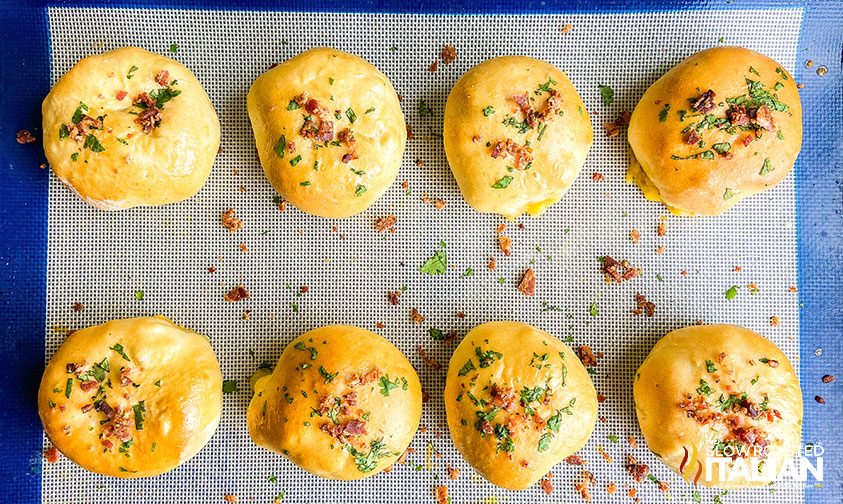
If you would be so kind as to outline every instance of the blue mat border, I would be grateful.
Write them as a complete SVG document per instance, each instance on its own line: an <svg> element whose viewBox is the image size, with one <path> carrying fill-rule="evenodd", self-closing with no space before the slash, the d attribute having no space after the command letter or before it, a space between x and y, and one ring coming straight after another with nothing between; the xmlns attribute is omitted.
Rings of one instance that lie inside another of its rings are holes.
<svg viewBox="0 0 843 504"><path fill-rule="evenodd" d="M49 89L49 34L46 10L49 6L174 8L466 14L674 11L679 10L805 8L797 61L796 81L806 83L802 96L805 119L804 136L813 140L804 147L796 166L797 206L797 232L801 344L801 372L805 409L804 440L824 446L825 486L805 488L806 503L843 503L843 413L841 380L823 385L821 376L843 371L843 242L843 136L840 125L843 114L843 1L750 0L700 1L639 0L591 2L579 0L554 1L478 0L357 1L343 0L316 4L310 0L242 0L214 3L209 0L115 0L26 0L15 2L0 1L0 27L7 36L0 53L0 144L4 154L3 183L0 187L0 357L0 432L0 495L4 502L41 502L41 429L34 402L43 365L46 295L47 197L48 171L38 167L45 162L40 145L40 103ZM15 142L16 131L29 128L39 139L38 143L21 146ZM822 78L802 63L809 58L828 67L829 75ZM823 406L813 399L819 394L827 401Z"/></svg>

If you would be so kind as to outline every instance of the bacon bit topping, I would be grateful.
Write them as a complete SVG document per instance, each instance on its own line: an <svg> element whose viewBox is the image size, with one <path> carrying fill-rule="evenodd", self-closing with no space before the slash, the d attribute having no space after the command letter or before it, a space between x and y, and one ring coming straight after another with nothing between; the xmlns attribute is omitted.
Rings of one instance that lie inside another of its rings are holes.
<svg viewBox="0 0 843 504"><path fill-rule="evenodd" d="M224 295L224 300L228 302L235 302L243 300L249 298L250 294L246 288L242 285L238 285L231 289L228 293Z"/></svg>
<svg viewBox="0 0 843 504"><path fill-rule="evenodd" d="M687 133L683 139L683 142L688 145L695 145L700 142L701 138L697 132L693 129Z"/></svg>
<svg viewBox="0 0 843 504"><path fill-rule="evenodd" d="M825 374L821 379L822 383L826 384L834 382L836 380L836 376L835 375Z"/></svg>
<svg viewBox="0 0 843 504"><path fill-rule="evenodd" d="M704 93L697 98L692 105L692 108L702 113L707 113L714 109L716 105L714 101L716 94L713 90L710 89Z"/></svg>
<svg viewBox="0 0 843 504"><path fill-rule="evenodd" d="M474 136L473 134L472 141L476 143L477 143L481 141L481 138L479 134L475 134Z"/></svg>
<svg viewBox="0 0 843 504"><path fill-rule="evenodd" d="M395 226L397 222L397 217L392 214L384 217L380 217L376 218L374 225L376 231L380 233L387 231L391 233L395 233Z"/></svg>
<svg viewBox="0 0 843 504"><path fill-rule="evenodd" d="M633 229L630 233L630 241L634 243L635 243L639 242L640 238L640 233L637 229Z"/></svg>
<svg viewBox="0 0 843 504"><path fill-rule="evenodd" d="M628 125L631 118L631 113L628 111L623 111L614 122L604 122L603 125L607 138L618 137L622 128Z"/></svg>
<svg viewBox="0 0 843 504"><path fill-rule="evenodd" d="M232 208L230 208L221 215L220 220L223 227L232 233L236 232L241 229L243 225L243 221L235 216L235 210Z"/></svg>
<svg viewBox="0 0 843 504"><path fill-rule="evenodd" d="M662 245L657 247L656 252L659 255L664 255L666 251L666 247Z"/></svg>
<svg viewBox="0 0 843 504"><path fill-rule="evenodd" d="M492 149L491 153L491 157L496 159L500 157L504 159L511 156L514 160L513 167L519 170L524 170L533 160L532 148L528 146L522 146L508 138L506 140L497 142Z"/></svg>
<svg viewBox="0 0 843 504"><path fill-rule="evenodd" d="M127 375L131 372L131 368L122 368L120 376L120 382L121 386L126 387L134 384L133 380Z"/></svg>
<svg viewBox="0 0 843 504"><path fill-rule="evenodd" d="M501 251L503 252L505 256L511 256L511 248L512 240L508 237L504 235L498 235L498 244Z"/></svg>
<svg viewBox="0 0 843 504"><path fill-rule="evenodd" d="M646 476L650 471L650 469L648 465L638 462L631 454L627 454L625 468L635 481L639 483L643 481Z"/></svg>
<svg viewBox="0 0 843 504"><path fill-rule="evenodd" d="M591 502L591 497L589 489L589 485L598 483L595 477L590 471L581 471L581 478L579 482L575 484L575 488L580 494L583 499L587 502Z"/></svg>
<svg viewBox="0 0 843 504"><path fill-rule="evenodd" d="M769 322L772 327L776 327L780 325L780 318L777 316L771 316Z"/></svg>
<svg viewBox="0 0 843 504"><path fill-rule="evenodd" d="M605 178L602 173L596 172L592 174L592 180L595 182L599 182L604 180Z"/></svg>
<svg viewBox="0 0 843 504"><path fill-rule="evenodd" d="M84 304L80 302L77 302L72 305L72 310L76 312L80 312L84 310Z"/></svg>
<svg viewBox="0 0 843 504"><path fill-rule="evenodd" d="M456 48L452 45L446 45L441 48L440 54L440 58L443 64L449 65L455 61L457 57L457 53Z"/></svg>
<svg viewBox="0 0 843 504"><path fill-rule="evenodd" d="M345 145L349 152L342 156L342 163L347 163L359 157L356 148L356 140L352 131L347 128L339 132L337 136L338 141L342 144Z"/></svg>
<svg viewBox="0 0 843 504"><path fill-rule="evenodd" d="M732 126L748 126L750 123L750 119L746 109L743 105L734 105L726 111L726 116Z"/></svg>
<svg viewBox="0 0 843 504"><path fill-rule="evenodd" d="M619 284L625 281L630 280L640 275L641 269L632 267L626 259L619 262L607 255L601 257L601 265L600 270L604 275L606 283L610 283L614 282Z"/></svg>
<svg viewBox="0 0 843 504"><path fill-rule="evenodd" d="M787 288L787 292L791 293L795 293L798 292L797 287L792 285Z"/></svg>
<svg viewBox="0 0 843 504"><path fill-rule="evenodd" d="M598 452L607 463L611 464L613 460L611 456L602 446L598 445L597 450Z"/></svg>
<svg viewBox="0 0 843 504"><path fill-rule="evenodd" d="M815 401L819 404L821 404L821 405L826 403L825 399L821 396L820 395L816 395L815 397Z"/></svg>
<svg viewBox="0 0 843 504"><path fill-rule="evenodd" d="M438 71L438 60L433 61L428 67L428 71L431 73L436 73L434 72Z"/></svg>
<svg viewBox="0 0 843 504"><path fill-rule="evenodd" d="M434 201L434 207L438 210L442 210L446 205L446 204L444 200L440 198L436 198Z"/></svg>
<svg viewBox="0 0 843 504"><path fill-rule="evenodd" d="M653 317L656 306L653 302L648 301L645 296L637 292L635 297L636 303L636 309L632 310L632 314L639 315L646 314L647 317Z"/></svg>
<svg viewBox="0 0 843 504"><path fill-rule="evenodd" d="M534 270L531 268L529 268L524 271L517 287L517 290L523 294L529 296L535 296L535 288L536 278Z"/></svg>
<svg viewBox="0 0 843 504"><path fill-rule="evenodd" d="M443 485L437 485L435 489L436 493L437 503L440 504L450 504L451 501L449 496L447 487Z"/></svg>
<svg viewBox="0 0 843 504"><path fill-rule="evenodd" d="M120 90L115 94L115 98L119 101L122 101L128 94L128 92L124 90Z"/></svg>
<svg viewBox="0 0 843 504"><path fill-rule="evenodd" d="M773 121L772 110L767 105L763 105L757 109L755 118L755 122L764 129L771 132L777 130Z"/></svg>
<svg viewBox="0 0 843 504"><path fill-rule="evenodd" d="M283 198L279 196L280 197L276 197L274 201L279 211L283 212L286 210L287 206L287 201Z"/></svg>
<svg viewBox="0 0 843 504"><path fill-rule="evenodd" d="M584 366L589 367L596 367L598 364L598 357L602 357L602 351L596 355L591 348L587 345L582 345L577 348L577 355L580 360Z"/></svg>
<svg viewBox="0 0 843 504"><path fill-rule="evenodd" d="M95 380L89 380L80 383L80 388L85 392L87 392L97 388L100 384Z"/></svg>
<svg viewBox="0 0 843 504"><path fill-rule="evenodd" d="M449 479L454 480L458 478L460 473L459 469L453 467L449 465L448 464L446 469L448 474Z"/></svg>
<svg viewBox="0 0 843 504"><path fill-rule="evenodd" d="M430 357L421 345L417 345L417 350L423 361L426 365L432 368L437 370L442 368L442 364Z"/></svg>
<svg viewBox="0 0 843 504"><path fill-rule="evenodd" d="M18 131L16 135L16 142L22 145L32 143L36 141L36 139L29 130L25 129Z"/></svg>
<svg viewBox="0 0 843 504"><path fill-rule="evenodd" d="M495 258L491 256L488 259L487 266L489 270L495 270L496 268L496 258Z"/></svg>
<svg viewBox="0 0 843 504"><path fill-rule="evenodd" d="M406 124L407 140L409 141L413 139L414 138L413 129L411 124L407 122Z"/></svg>
<svg viewBox="0 0 843 504"><path fill-rule="evenodd" d="M388 291L387 294L387 299L390 305L398 305L399 303L399 298L401 294L401 291Z"/></svg>
<svg viewBox="0 0 843 504"><path fill-rule="evenodd" d="M549 495L553 492L554 488L550 479L546 478L545 478L541 480L541 487L545 494Z"/></svg>
<svg viewBox="0 0 843 504"><path fill-rule="evenodd" d="M395 464L399 464L403 465L407 463L408 454L416 452L413 448L408 448L398 457L400 458L396 459Z"/></svg>
<svg viewBox="0 0 843 504"><path fill-rule="evenodd" d="M49 463L55 463L59 460L61 455L57 448L51 447L44 451L44 456L45 460Z"/></svg>
<svg viewBox="0 0 843 504"><path fill-rule="evenodd" d="M238 502L238 498L234 495L226 494L223 498L225 502L232 503L236 503Z"/></svg>
<svg viewBox="0 0 843 504"><path fill-rule="evenodd" d="M77 124L71 123L67 124L69 135L72 138L78 143L83 143L91 129L102 129L102 122L98 119L93 118L87 115L83 115L82 119Z"/></svg>
<svg viewBox="0 0 843 504"><path fill-rule="evenodd" d="M144 109L139 113L135 119L135 123L140 125L144 134L150 134L152 130L160 125L162 118L162 114L155 101L148 94L144 92L135 97L133 101L134 106L143 105Z"/></svg>
<svg viewBox="0 0 843 504"><path fill-rule="evenodd" d="M503 409L507 411L515 411L518 407L519 402L513 387L504 387L494 383L490 391L491 401L492 405Z"/></svg>
<svg viewBox="0 0 843 504"><path fill-rule="evenodd" d="M778 361L773 359L769 359L766 363L771 367L773 368L777 368L779 366L779 362Z"/></svg>
<svg viewBox="0 0 843 504"><path fill-rule="evenodd" d="M155 82L161 86L166 88L169 84L169 72L166 70L162 70L156 74L154 78Z"/></svg>
<svg viewBox="0 0 843 504"><path fill-rule="evenodd" d="M580 466L587 464L587 461L577 455L571 455L564 459L564 463L565 462L571 465Z"/></svg>
<svg viewBox="0 0 843 504"><path fill-rule="evenodd" d="M377 368L373 368L364 375L353 374L347 384L349 387L354 388L364 385L379 379L382 374L381 370Z"/></svg>
<svg viewBox="0 0 843 504"><path fill-rule="evenodd" d="M658 224L657 229L657 235L660 236L665 236L666 234L666 224L662 222Z"/></svg>
<svg viewBox="0 0 843 504"><path fill-rule="evenodd" d="M424 322L425 318L415 307L411 309L410 318L410 320L416 324L420 324L420 323Z"/></svg>
<svg viewBox="0 0 843 504"><path fill-rule="evenodd" d="M713 410L703 396L699 395L692 398L690 395L687 395L685 400L679 403L679 407L684 410L687 417L696 420L699 424L704 425L721 418L723 416L718 412Z"/></svg>

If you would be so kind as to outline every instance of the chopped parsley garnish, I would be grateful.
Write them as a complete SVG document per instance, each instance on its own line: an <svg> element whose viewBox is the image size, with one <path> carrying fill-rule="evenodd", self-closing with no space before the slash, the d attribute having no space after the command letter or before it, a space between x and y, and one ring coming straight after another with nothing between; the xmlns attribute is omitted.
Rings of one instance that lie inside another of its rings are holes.
<svg viewBox="0 0 843 504"><path fill-rule="evenodd" d="M614 96L614 92L611 87L606 85L600 84L599 89L600 95L603 101L604 105L608 106L613 103Z"/></svg>
<svg viewBox="0 0 843 504"><path fill-rule="evenodd" d="M430 327L428 331L431 338L438 341L442 341L445 340L445 333L440 329L434 327Z"/></svg>
<svg viewBox="0 0 843 504"><path fill-rule="evenodd" d="M551 85L556 85L557 83L552 77L548 77L548 80L544 83L539 85L535 92L536 95L540 95L544 92L551 92Z"/></svg>
<svg viewBox="0 0 843 504"><path fill-rule="evenodd" d="M668 117L668 115L670 108L670 104L666 103L659 113L658 117L660 122L666 122Z"/></svg>
<svg viewBox="0 0 843 504"><path fill-rule="evenodd" d="M143 430L144 420L145 422L144 415L146 411L144 401L141 401L131 407L134 413L134 421L136 430Z"/></svg>
<svg viewBox="0 0 843 504"><path fill-rule="evenodd" d="M440 275L446 273L447 269L447 255L445 250L440 249L435 251L434 255L427 259L420 269L421 274L434 275Z"/></svg>
<svg viewBox="0 0 843 504"><path fill-rule="evenodd" d="M382 439L371 441L370 449L368 453L362 453L348 443L344 447L353 457L359 471L365 473L373 471L377 466L378 459L392 455L392 453L388 451L388 447L383 443Z"/></svg>
<svg viewBox="0 0 843 504"><path fill-rule="evenodd" d="M726 188L726 189L723 195L723 200L726 201L734 197L734 194L730 188Z"/></svg>
<svg viewBox="0 0 843 504"><path fill-rule="evenodd" d="M134 73L140 69L136 66L132 65L127 73L127 79L132 79L134 75ZM73 121L76 122L78 121Z"/></svg>
<svg viewBox="0 0 843 504"><path fill-rule="evenodd" d="M77 161L79 154L78 152L75 152L70 155L72 161L75 162Z"/></svg>
<svg viewBox="0 0 843 504"><path fill-rule="evenodd" d="M295 166L300 162L302 158L301 155L297 155L297 156L293 158L290 160L290 164L291 166Z"/></svg>
<svg viewBox="0 0 843 504"><path fill-rule="evenodd" d="M503 359L503 354L492 350L488 350L484 352L480 347L475 347L475 352L479 360L480 368L484 368L488 367L493 364L496 359L499 361Z"/></svg>
<svg viewBox="0 0 843 504"><path fill-rule="evenodd" d="M431 108L427 105L425 101L421 100L419 100L418 105L418 112L421 117L433 116L433 112Z"/></svg>
<svg viewBox="0 0 843 504"><path fill-rule="evenodd" d="M496 416L499 410L500 409L496 406L487 412L481 411L475 411L478 418L474 425L475 429L481 433L481 437L485 437L485 433L483 430L483 426L484 422L491 422Z"/></svg>
<svg viewBox="0 0 843 504"><path fill-rule="evenodd" d="M610 442L617 444L619 440L619 438L617 435L613 434L606 435Z"/></svg>
<svg viewBox="0 0 843 504"><path fill-rule="evenodd" d="M72 392L73 380L72 378L68 378L66 382L65 391L64 389L64 394L66 398L70 398Z"/></svg>
<svg viewBox="0 0 843 504"><path fill-rule="evenodd" d="M59 128L59 139L63 139L68 137L69 135L69 131L66 124L62 123Z"/></svg>
<svg viewBox="0 0 843 504"><path fill-rule="evenodd" d="M785 86L780 82L776 82L776 83L774 86L774 90L778 91L779 90L783 88Z"/></svg>
<svg viewBox="0 0 843 504"><path fill-rule="evenodd" d="M487 117L495 113L495 110L493 106L489 105L483 109L482 110L483 115Z"/></svg>
<svg viewBox="0 0 843 504"><path fill-rule="evenodd" d="M303 341L299 341L294 345L294 349L300 350L302 351L306 351L310 353L310 360L316 360L318 355L318 351L313 347L307 347Z"/></svg>
<svg viewBox="0 0 843 504"><path fill-rule="evenodd" d="M91 134L88 134L85 139L83 146L83 149L89 149L94 152L98 153L104 151L105 149L99 141L97 137Z"/></svg>
<svg viewBox="0 0 843 504"><path fill-rule="evenodd" d="M496 447L496 453L503 451L506 453L510 453L515 450L515 446L511 436L511 433L508 427L500 424L497 424L494 428L494 434L499 440Z"/></svg>
<svg viewBox="0 0 843 504"><path fill-rule="evenodd" d="M709 360L705 361L707 372L712 373L717 372L717 369L713 361Z"/></svg>
<svg viewBox="0 0 843 504"><path fill-rule="evenodd" d="M749 67L749 72L756 75L760 77L761 76L756 69L752 66Z"/></svg>
<svg viewBox="0 0 843 504"><path fill-rule="evenodd" d="M788 81L789 79L787 75L782 68L778 67L775 70L777 74L779 74L784 81Z"/></svg>
<svg viewBox="0 0 843 504"><path fill-rule="evenodd" d="M119 354L121 357L127 361L131 362L131 360L125 352L124 348L121 343L117 343L111 347L109 348Z"/></svg>
<svg viewBox="0 0 843 504"><path fill-rule="evenodd" d="M88 110L88 106L84 102L80 102L73 115L71 121L75 124L79 123L82 119Z"/></svg>
<svg viewBox="0 0 843 504"><path fill-rule="evenodd" d="M475 275L474 274L474 269L470 267L467 267L464 271L461 276L463 277L467 277Z"/></svg>
<svg viewBox="0 0 843 504"><path fill-rule="evenodd" d="M700 379L699 382L700 386L696 390L697 393L701 395L708 396L713 393L713 389L709 385L704 379Z"/></svg>
<svg viewBox="0 0 843 504"><path fill-rule="evenodd" d="M459 371L458 374L460 376L464 376L468 374L470 372L476 370L476 368L472 360L470 358L462 367Z"/></svg>
<svg viewBox="0 0 843 504"><path fill-rule="evenodd" d="M725 143L716 143L712 145L712 149L717 152L717 153L722 155L731 150L731 144L727 142L723 142Z"/></svg>
<svg viewBox="0 0 843 504"><path fill-rule="evenodd" d="M169 47L169 51L174 54L178 53L179 48L178 44L174 43L171 43Z"/></svg>
<svg viewBox="0 0 843 504"><path fill-rule="evenodd" d="M345 112L345 113L349 120L352 124L357 120L357 116L355 112L352 108L349 107Z"/></svg>
<svg viewBox="0 0 843 504"><path fill-rule="evenodd" d="M364 114L368 115L368 114L373 112L375 111L375 107L371 107L367 109L366 109L364 113Z"/></svg>
<svg viewBox="0 0 843 504"><path fill-rule="evenodd" d="M110 368L107 358L104 358L102 361L93 365L90 371L90 373L94 378L97 382L103 382L105 379Z"/></svg>
<svg viewBox="0 0 843 504"><path fill-rule="evenodd" d="M727 397L721 394L718 400L720 411L725 411L733 408L740 405L746 401L747 397L747 393L742 393L741 395L737 395L731 394Z"/></svg>
<svg viewBox="0 0 843 504"><path fill-rule="evenodd" d="M379 382L380 392L383 396L389 396L391 391L398 388L398 378L394 382L390 380L388 375L385 375L380 378Z"/></svg>
<svg viewBox="0 0 843 504"><path fill-rule="evenodd" d="M333 373L329 373L323 366L320 366L319 372L320 374L324 379L324 384L328 384L331 383L336 376L338 376L338 371Z"/></svg>
<svg viewBox="0 0 843 504"><path fill-rule="evenodd" d="M290 111L299 109L301 108L297 101L293 99L294 100L290 100L286 108L286 110Z"/></svg>
<svg viewBox="0 0 843 504"><path fill-rule="evenodd" d="M737 296L739 287L737 285L733 285L725 292L725 296L727 300L731 300L735 298Z"/></svg>
<svg viewBox="0 0 843 504"><path fill-rule="evenodd" d="M286 137L282 134L279 139L276 143L274 147L274 151L278 156L283 158L285 156L286 146Z"/></svg>
<svg viewBox="0 0 843 504"><path fill-rule="evenodd" d="M598 307L596 303L592 303L590 306L589 311L589 315L593 317L598 317L599 313Z"/></svg>
<svg viewBox="0 0 843 504"><path fill-rule="evenodd" d="M222 385L222 392L225 394L229 394L239 391L237 381L233 380L223 380Z"/></svg>
<svg viewBox="0 0 843 504"><path fill-rule="evenodd" d="M355 195L359 197L360 196L367 192L367 188L365 185L359 184L356 187L355 191Z"/></svg>
<svg viewBox="0 0 843 504"><path fill-rule="evenodd" d="M300 186L310 186L311 184L311 182L309 181L302 181L301 183L300 181Z"/></svg>
<svg viewBox="0 0 843 504"><path fill-rule="evenodd" d="M494 183L491 187L496 189L500 189L507 188L510 184L513 179L513 177L508 175L503 177Z"/></svg>
<svg viewBox="0 0 843 504"><path fill-rule="evenodd" d="M155 90L149 93L150 98L152 98L156 103L157 108L162 109L167 102L181 94L180 90L173 89L172 87L168 86L168 87Z"/></svg>
<svg viewBox="0 0 843 504"><path fill-rule="evenodd" d="M761 169L759 173L759 175L765 175L769 173L773 170L770 158L765 158Z"/></svg>

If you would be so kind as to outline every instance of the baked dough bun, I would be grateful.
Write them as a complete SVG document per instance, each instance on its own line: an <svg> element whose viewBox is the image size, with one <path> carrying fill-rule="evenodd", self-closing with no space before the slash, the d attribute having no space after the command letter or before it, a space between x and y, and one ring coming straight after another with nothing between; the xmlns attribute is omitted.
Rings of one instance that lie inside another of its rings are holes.
<svg viewBox="0 0 843 504"><path fill-rule="evenodd" d="M205 91L192 72L181 63L136 47L125 47L82 59L58 81L42 103L44 150L54 174L88 203L103 210L117 210L140 206L153 206L181 201L195 195L207 180L220 144L220 125L215 111Z"/></svg>
<svg viewBox="0 0 843 504"><path fill-rule="evenodd" d="M89 471L121 478L137 478L157 475L171 470L193 457L211 438L219 422L222 405L222 378L219 364L207 338L178 326L159 316L118 320L76 331L67 338L49 362L42 378L38 398L39 414L50 441L67 457Z"/></svg>
<svg viewBox="0 0 843 504"><path fill-rule="evenodd" d="M526 324L508 321L497 321L478 326L468 333L455 351L450 361L444 395L447 419L452 439L463 457L483 476L493 484L512 490L525 489L540 479L555 465L584 446L594 429L597 416L597 395L587 371L570 348L553 336Z"/></svg>
<svg viewBox="0 0 843 504"><path fill-rule="evenodd" d="M580 96L565 74L549 63L524 56L506 56L491 59L477 65L461 77L450 92L446 105L444 123L444 146L451 169L466 201L479 212L500 214L512 220L524 213L536 215L562 198L580 171L591 145L593 136L590 120Z"/></svg>
<svg viewBox="0 0 843 504"><path fill-rule="evenodd" d="M270 182L283 198L304 212L323 217L346 217L362 212L383 194L395 178L401 164L407 135L405 121L396 92L388 78L375 67L359 57L329 48L315 48L302 53L270 69L255 80L247 96L247 106L261 163Z"/></svg>
<svg viewBox="0 0 843 504"><path fill-rule="evenodd" d="M256 444L284 455L303 469L318 476L332 479L355 480L375 475L391 465L408 447L419 425L422 405L422 393L419 379L411 364L397 348L379 335L357 327L337 325L319 328L303 334L286 347L272 373L257 380L254 386L255 392L247 412L249 433Z"/></svg>
<svg viewBox="0 0 843 504"><path fill-rule="evenodd" d="M666 73L646 91L632 114L628 135L633 154L627 179L639 186L647 199L663 202L674 214L715 215L725 212L744 198L773 187L791 171L801 147L802 137L802 117L800 97L793 77L775 61L761 54L739 47L718 47L694 54Z"/></svg>
<svg viewBox="0 0 843 504"><path fill-rule="evenodd" d="M725 472L725 479L720 478L718 464L711 460L712 470L706 475L706 457L730 457L741 453L764 461L762 468L778 474L781 464L796 453L800 444L802 415L802 396L798 379L785 355L772 343L760 335L742 327L727 325L688 326L669 333L656 344L636 374L634 384L634 398L639 425L649 447L668 466L689 481L722 488L738 488L768 484L774 478L758 480L757 470L749 469L755 480L742 476L738 470ZM749 467L750 459L740 458Z"/></svg>

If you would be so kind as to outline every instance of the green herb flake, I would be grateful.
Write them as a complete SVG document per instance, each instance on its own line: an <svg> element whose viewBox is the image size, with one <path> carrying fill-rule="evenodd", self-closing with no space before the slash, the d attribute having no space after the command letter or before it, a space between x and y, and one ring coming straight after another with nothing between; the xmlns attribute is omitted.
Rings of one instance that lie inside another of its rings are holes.
<svg viewBox="0 0 843 504"><path fill-rule="evenodd" d="M460 376L464 376L468 374L470 372L476 370L476 368L472 360L470 358L462 367L459 371L458 374Z"/></svg>
<svg viewBox="0 0 843 504"><path fill-rule="evenodd" d="M440 341L444 341L446 338L446 334L440 329L434 327L430 327L428 331L430 336L433 340Z"/></svg>
<svg viewBox="0 0 843 504"><path fill-rule="evenodd" d="M237 381L233 380L223 380L222 385L222 392L225 394L230 394L238 391L239 390L238 386Z"/></svg>
<svg viewBox="0 0 843 504"><path fill-rule="evenodd" d="M496 181L491 187L495 189L503 189L508 187L512 181L513 177L507 175Z"/></svg>
<svg viewBox="0 0 843 504"><path fill-rule="evenodd" d="M730 151L731 149L731 144L727 142L722 142L724 143L716 143L712 145L712 149L717 152L717 153L722 155Z"/></svg>
<svg viewBox="0 0 843 504"><path fill-rule="evenodd" d="M170 44L169 49L170 53L176 54L179 50L179 45L175 43L171 43L173 44Z"/></svg>
<svg viewBox="0 0 843 504"><path fill-rule="evenodd" d="M492 350L483 351L480 347L475 347L475 352L479 360L479 364L480 368L487 368L497 360L499 361L503 359L503 354L499 352Z"/></svg>
<svg viewBox="0 0 843 504"><path fill-rule="evenodd" d="M297 155L296 157L291 159L290 161L290 165L293 166L295 166L301 161L302 157L301 155Z"/></svg>
<svg viewBox="0 0 843 504"><path fill-rule="evenodd" d="M345 112L345 114L348 118L349 120L352 124L356 121L358 116L352 108L348 108Z"/></svg>
<svg viewBox="0 0 843 504"><path fill-rule="evenodd" d="M493 106L490 105L481 110L483 114L486 118L487 117L495 113L495 110Z"/></svg>
<svg viewBox="0 0 843 504"><path fill-rule="evenodd" d="M309 181L304 181L300 182L300 186L310 186L311 184L312 183L308 180Z"/></svg>
<svg viewBox="0 0 843 504"><path fill-rule="evenodd" d="M381 395L385 396L389 396L391 391L398 388L398 378L394 382L390 380L388 375L385 375L380 378L379 383L378 381Z"/></svg>
<svg viewBox="0 0 843 504"><path fill-rule="evenodd" d="M64 392L65 397L69 399L71 395L72 392L73 380L72 378L68 378L66 382L66 384Z"/></svg>
<svg viewBox="0 0 843 504"><path fill-rule="evenodd" d="M447 256L446 251L439 249L431 257L427 259L420 269L421 274L434 275L440 275L446 273L447 269Z"/></svg>
<svg viewBox="0 0 843 504"><path fill-rule="evenodd" d="M286 146L287 142L286 141L286 137L282 134L279 139L274 146L274 150L277 155L282 158L285 156Z"/></svg>
<svg viewBox="0 0 843 504"><path fill-rule="evenodd" d="M425 101L421 100L419 100L418 105L418 112L421 117L433 116L433 112L431 108L427 105Z"/></svg>
<svg viewBox="0 0 843 504"><path fill-rule="evenodd" d="M135 72L139 70L140 69L136 66L132 65L128 71L127 74L127 79L132 79L134 76ZM79 121L75 121L73 122L77 122Z"/></svg>
<svg viewBox="0 0 843 504"><path fill-rule="evenodd" d="M590 306L589 311L589 315L593 317L597 317L599 315L599 311L598 307L596 303L592 303Z"/></svg>
<svg viewBox="0 0 843 504"><path fill-rule="evenodd" d="M717 371L717 369L713 361L709 360L705 361L707 372L712 373L718 372Z"/></svg>
<svg viewBox="0 0 843 504"><path fill-rule="evenodd" d="M320 374L324 379L324 384L328 384L331 383L336 376L338 376L338 371L333 373L329 373L323 366L320 366L319 372Z"/></svg>
<svg viewBox="0 0 843 504"><path fill-rule="evenodd" d="M144 414L146 411L144 401L141 401L131 407L134 413L134 421L136 430L143 430L144 420L145 422Z"/></svg>
<svg viewBox="0 0 843 504"><path fill-rule="evenodd" d="M760 77L761 76L759 72L752 66L749 67L749 72L756 75Z"/></svg>
<svg viewBox="0 0 843 504"><path fill-rule="evenodd" d="M540 453L548 450L550 446L550 441L552 437L550 433L544 433L541 437L538 443L537 449Z"/></svg>
<svg viewBox="0 0 843 504"><path fill-rule="evenodd" d="M723 200L725 201L729 200L734 197L734 193L733 192L730 188L726 188L726 189L723 195Z"/></svg>
<svg viewBox="0 0 843 504"><path fill-rule="evenodd" d="M131 360L125 352L123 345L119 343L117 343L111 347L109 349L114 351L118 354L125 360L131 362Z"/></svg>
<svg viewBox="0 0 843 504"><path fill-rule="evenodd" d="M155 90L151 91L149 95L156 103L156 105L159 109L163 109L165 104L174 98L180 95L181 91L168 86L168 87Z"/></svg>
<svg viewBox="0 0 843 504"><path fill-rule="evenodd" d="M765 175L769 173L773 170L770 158L765 158L761 169L759 173L759 175Z"/></svg>
<svg viewBox="0 0 843 504"><path fill-rule="evenodd" d="M355 195L359 197L360 196L367 192L367 188L365 185L359 184L356 187L355 191Z"/></svg>
<svg viewBox="0 0 843 504"><path fill-rule="evenodd" d="M789 79L787 75L783 69L779 67L777 67L775 71L776 71L777 75L778 73L784 81L788 81Z"/></svg>
<svg viewBox="0 0 843 504"><path fill-rule="evenodd" d="M710 396L714 391L706 381L700 378L699 382L699 386L696 390L697 393L704 396Z"/></svg>
<svg viewBox="0 0 843 504"><path fill-rule="evenodd" d="M660 123L661 122L666 122L668 117L668 115L670 108L670 104L666 103L659 113L658 115Z"/></svg>
<svg viewBox="0 0 843 504"><path fill-rule="evenodd" d="M299 341L294 345L294 349L300 350L301 351L305 351L310 353L310 360L316 360L318 355L318 351L313 347L307 347L303 341Z"/></svg>
<svg viewBox="0 0 843 504"><path fill-rule="evenodd" d="M62 123L59 128L59 138L60 140L68 137L69 135L69 131L66 124Z"/></svg>
<svg viewBox="0 0 843 504"><path fill-rule="evenodd" d="M291 99L293 100L290 100L286 108L286 110L290 111L299 109L301 108L297 101L295 99Z"/></svg>
<svg viewBox="0 0 843 504"><path fill-rule="evenodd" d="M145 292L142 290L138 290L134 292L134 296L137 301L140 301L144 300L145 296Z"/></svg>
<svg viewBox="0 0 843 504"><path fill-rule="evenodd" d="M611 434L607 435L607 437L610 442L615 443L615 444L619 442L619 438L617 435L613 434Z"/></svg>
<svg viewBox="0 0 843 504"><path fill-rule="evenodd" d="M779 90L783 88L785 86L780 82L776 82L776 83L774 86L774 90L778 91Z"/></svg>
<svg viewBox="0 0 843 504"><path fill-rule="evenodd" d="M73 162L76 162L78 159L79 153L77 152L73 152L70 157Z"/></svg>
<svg viewBox="0 0 843 504"><path fill-rule="evenodd" d="M600 83L599 88L600 95L605 106L609 106L613 103L614 97L614 91L610 86L601 84Z"/></svg>
<svg viewBox="0 0 843 504"><path fill-rule="evenodd" d="M735 285L734 285L725 291L725 297L727 300L731 300L735 298L738 294L739 287Z"/></svg>
<svg viewBox="0 0 843 504"><path fill-rule="evenodd" d="M105 149L103 145L99 141L97 137L91 134L88 134L83 144L83 149L89 149L96 153L103 152Z"/></svg>

